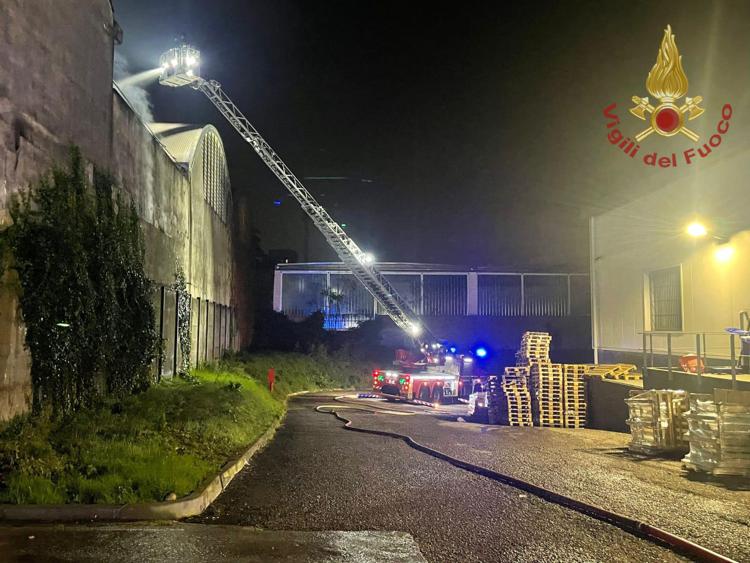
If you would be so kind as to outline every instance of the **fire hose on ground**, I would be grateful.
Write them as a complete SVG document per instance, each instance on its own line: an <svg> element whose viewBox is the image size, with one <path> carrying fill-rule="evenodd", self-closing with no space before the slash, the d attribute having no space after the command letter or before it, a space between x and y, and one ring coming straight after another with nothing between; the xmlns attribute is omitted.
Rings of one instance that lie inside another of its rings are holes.
<svg viewBox="0 0 750 563"><path fill-rule="evenodd" d="M363 428L354 426L351 420L339 414L336 409L363 410L373 410L351 405L320 405L314 408L319 413L330 414L343 423L346 430L392 438L403 441L410 447L428 455L447 462L456 467L530 493L544 500L570 509L617 527L628 533L670 549L684 555L708 562L737 563L731 559L679 536L652 525L560 494L511 476L454 457L420 443L407 435L389 431ZM378 412L406 414L382 409L374 409ZM343 397L335 397L337 401Z"/></svg>

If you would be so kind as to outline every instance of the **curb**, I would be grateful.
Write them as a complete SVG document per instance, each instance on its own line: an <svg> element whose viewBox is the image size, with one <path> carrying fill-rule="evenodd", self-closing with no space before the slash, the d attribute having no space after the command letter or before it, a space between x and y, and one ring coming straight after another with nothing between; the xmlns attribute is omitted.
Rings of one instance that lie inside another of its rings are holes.
<svg viewBox="0 0 750 563"><path fill-rule="evenodd" d="M97 521L173 520L177 520L199 515L222 493L232 480L245 466L253 456L270 442L286 417L286 414L274 422L241 456L224 464L219 473L208 482L203 488L175 501L116 505L91 504L35 505L0 505L0 521L49 521L64 522L90 520ZM308 393L304 391L288 395L285 405L289 398Z"/></svg>

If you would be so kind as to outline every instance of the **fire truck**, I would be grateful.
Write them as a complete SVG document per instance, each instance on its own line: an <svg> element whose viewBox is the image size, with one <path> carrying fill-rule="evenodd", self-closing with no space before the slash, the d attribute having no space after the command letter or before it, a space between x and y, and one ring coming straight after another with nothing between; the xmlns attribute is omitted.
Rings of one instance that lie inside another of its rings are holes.
<svg viewBox="0 0 750 563"><path fill-rule="evenodd" d="M417 359L408 351L403 349L397 350L393 369L374 370L372 374L373 391L390 400L398 399L438 404L452 402L461 397L468 397L475 378L473 374L473 358L466 355L446 353L445 348L438 343L422 347L422 357Z"/></svg>

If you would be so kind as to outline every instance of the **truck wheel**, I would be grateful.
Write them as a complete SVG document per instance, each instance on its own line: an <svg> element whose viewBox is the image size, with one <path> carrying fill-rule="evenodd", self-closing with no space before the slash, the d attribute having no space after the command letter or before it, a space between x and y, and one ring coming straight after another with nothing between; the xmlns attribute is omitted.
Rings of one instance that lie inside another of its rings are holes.
<svg viewBox="0 0 750 563"><path fill-rule="evenodd" d="M419 392L419 396L420 400L427 402L431 401L430 400L430 390L428 386L426 385L422 385Z"/></svg>
<svg viewBox="0 0 750 563"><path fill-rule="evenodd" d="M443 389L440 387L436 387L433 392L432 398L432 402L435 403L441 403L443 399Z"/></svg>

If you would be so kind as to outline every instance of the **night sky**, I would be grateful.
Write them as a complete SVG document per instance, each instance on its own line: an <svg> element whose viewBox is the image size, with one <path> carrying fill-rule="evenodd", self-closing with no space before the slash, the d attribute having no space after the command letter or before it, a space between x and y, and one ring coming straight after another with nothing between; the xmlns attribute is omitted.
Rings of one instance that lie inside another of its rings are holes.
<svg viewBox="0 0 750 563"><path fill-rule="evenodd" d="M172 46L174 35L183 34L202 51L203 77L215 78L308 188L364 249L372 251L379 260L433 262L495 267L508 271L586 271L588 267L588 217L687 174L699 180L711 161L673 170L654 169L625 157L607 142L603 108L615 101L624 133L632 135L645 127L627 112L632 95L646 96L645 78L654 63L665 25L671 23L690 84L689 96L703 95L706 112L689 126L707 140L720 117L721 106L728 101L735 109L731 130L714 159L748 149L750 123L747 118L750 59L750 2L549 2L529 3L471 2L451 3L390 1L230 0L115 0L115 14L125 33L121 49L134 72L156 66L159 54ZM248 207L265 249L292 248L302 260L328 260L336 258L281 185L200 93L152 86L148 87L157 120L216 124L225 141L236 204ZM681 135L670 139L653 136L643 142L641 151L680 152L692 143Z"/></svg>

